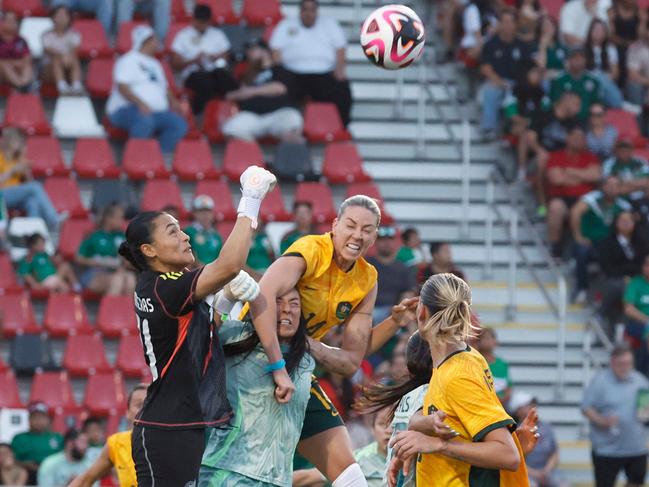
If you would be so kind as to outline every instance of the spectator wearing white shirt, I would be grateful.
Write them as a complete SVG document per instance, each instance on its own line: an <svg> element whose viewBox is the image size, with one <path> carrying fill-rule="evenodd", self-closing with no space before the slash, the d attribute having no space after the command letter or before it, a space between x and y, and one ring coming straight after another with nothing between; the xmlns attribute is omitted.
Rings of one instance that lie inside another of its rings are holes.
<svg viewBox="0 0 649 487"><path fill-rule="evenodd" d="M113 125L128 131L130 136L136 138L149 138L157 135L162 151L166 153L172 153L178 141L186 134L188 127L183 117L174 111L179 108L178 101L169 89L162 65L155 57L158 47L158 41L152 29L147 24L134 28L132 35L132 50L118 59L113 72L113 88L106 106L106 111L110 121Z"/></svg>
<svg viewBox="0 0 649 487"><path fill-rule="evenodd" d="M193 91L192 109L195 114L201 113L207 103L211 98L224 96L226 92L236 89L236 81L229 70L227 61L230 49L230 42L221 29L211 26L212 11L208 5L200 4L194 8L192 25L180 30L174 39L171 47L172 53L171 63L173 68L180 71L185 87Z"/></svg>
<svg viewBox="0 0 649 487"><path fill-rule="evenodd" d="M43 76L46 81L54 81L60 94L77 93L83 92L83 87L81 83L81 66L77 51L81 41L81 35L71 27L71 17L68 8L62 5L51 10L50 15L54 25L52 29L44 33L42 37L42 42L45 55L43 60L44 64L44 71Z"/></svg>
<svg viewBox="0 0 649 487"><path fill-rule="evenodd" d="M606 22L608 21L608 11L611 6L611 0L570 0L563 5L560 12L560 32L564 43L571 47L581 47L584 45L591 22L596 18Z"/></svg>
<svg viewBox="0 0 649 487"><path fill-rule="evenodd" d="M628 79L626 88L627 92L627 97L632 104L643 105L649 101L647 96L649 89L649 31L645 31L643 36L629 47L627 54L627 61Z"/></svg>
<svg viewBox="0 0 649 487"><path fill-rule="evenodd" d="M318 0L300 0L300 18L288 18L281 21L274 30L270 40L270 44L275 62L282 65L295 76L298 99L308 96L314 101L335 102L345 127L349 122L352 102L349 81L347 80L345 56L346 38L344 32L336 20L318 15Z"/></svg>
<svg viewBox="0 0 649 487"><path fill-rule="evenodd" d="M117 29L123 22L132 21L134 13L138 13L139 15L150 16L156 36L163 42L166 37L170 22L171 0L115 0L116 6L116 21Z"/></svg>

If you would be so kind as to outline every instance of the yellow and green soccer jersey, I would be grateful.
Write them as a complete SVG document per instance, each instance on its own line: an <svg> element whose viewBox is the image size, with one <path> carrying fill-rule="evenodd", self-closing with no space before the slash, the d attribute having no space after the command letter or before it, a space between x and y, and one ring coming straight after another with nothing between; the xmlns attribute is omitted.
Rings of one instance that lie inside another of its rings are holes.
<svg viewBox="0 0 649 487"><path fill-rule="evenodd" d="M107 442L108 452L110 460L113 465L118 477L120 487L137 487L137 481L134 462L133 462L131 445L132 431L127 431L114 434L108 437Z"/></svg>
<svg viewBox="0 0 649 487"><path fill-rule="evenodd" d="M341 270L333 260L334 249L331 234L327 233L322 235L309 235L301 238L292 244L283 255L288 256L301 256L306 262L306 270L297 284L301 299L302 313L306 321L308 334L316 340L322 339L330 329L343 323L357 306L369 293L377 282L377 270L363 258L359 259L347 273Z"/></svg>
<svg viewBox="0 0 649 487"><path fill-rule="evenodd" d="M460 434L454 441L475 442L482 441L488 433L498 428L507 427L512 433L515 429L515 422L504 410L495 392L492 375L485 359L476 351L469 347L453 354L434 369L428 390L424 399L424 414L428 415L439 409L447 414L445 423ZM422 454L419 458L417 468L417 484L441 487L525 487L529 485L523 454L516 436L512 435L521 455L521 464L516 472L478 468L466 463L441 454Z"/></svg>

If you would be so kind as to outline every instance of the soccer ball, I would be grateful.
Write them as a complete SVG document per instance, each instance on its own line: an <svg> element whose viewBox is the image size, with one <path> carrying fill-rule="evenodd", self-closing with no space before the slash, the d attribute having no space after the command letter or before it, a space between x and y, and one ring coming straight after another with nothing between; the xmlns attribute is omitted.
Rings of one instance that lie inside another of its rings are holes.
<svg viewBox="0 0 649 487"><path fill-rule="evenodd" d="M381 7L372 12L366 19L362 26L360 39L363 50L368 59L375 64L386 69L394 70L403 68L409 65L421 55L425 41L425 35L423 23L415 12L408 7L396 4Z"/></svg>

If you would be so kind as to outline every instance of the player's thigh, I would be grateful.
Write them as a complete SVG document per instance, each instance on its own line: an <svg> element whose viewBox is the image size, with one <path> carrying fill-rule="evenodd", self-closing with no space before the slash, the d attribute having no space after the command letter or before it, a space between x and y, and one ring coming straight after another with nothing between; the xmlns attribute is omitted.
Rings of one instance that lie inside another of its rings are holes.
<svg viewBox="0 0 649 487"><path fill-rule="evenodd" d="M307 459L331 481L335 480L346 468L355 463L351 442L346 426L342 425L320 432L315 435L301 441L298 445L298 452Z"/></svg>
<svg viewBox="0 0 649 487"><path fill-rule="evenodd" d="M640 486L644 484L647 468L647 456L644 455L637 456L628 458L624 466L624 470L628 481L628 485L636 485Z"/></svg>

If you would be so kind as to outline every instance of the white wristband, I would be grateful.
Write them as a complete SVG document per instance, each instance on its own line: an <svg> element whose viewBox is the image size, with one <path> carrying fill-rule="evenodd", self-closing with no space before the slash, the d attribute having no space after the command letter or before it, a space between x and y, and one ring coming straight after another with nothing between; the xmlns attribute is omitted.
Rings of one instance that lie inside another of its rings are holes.
<svg viewBox="0 0 649 487"><path fill-rule="evenodd" d="M225 293L221 289L217 294L215 298L213 307L219 315L229 314L232 309L236 303L229 300L225 297Z"/></svg>
<svg viewBox="0 0 649 487"><path fill-rule="evenodd" d="M252 220L252 228L256 230L258 223L258 217L262 201L261 199L254 198L246 196L242 196L237 209L238 214L248 217Z"/></svg>

